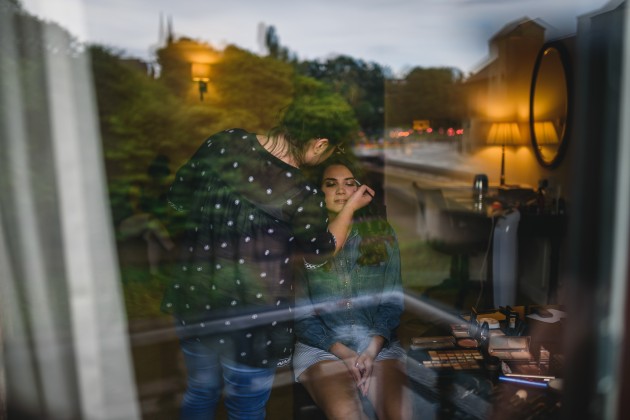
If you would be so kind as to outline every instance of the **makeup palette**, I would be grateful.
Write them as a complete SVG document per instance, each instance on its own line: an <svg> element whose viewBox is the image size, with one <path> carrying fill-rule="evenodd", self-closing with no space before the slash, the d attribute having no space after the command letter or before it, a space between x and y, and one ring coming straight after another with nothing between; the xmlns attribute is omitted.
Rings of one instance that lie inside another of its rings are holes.
<svg viewBox="0 0 630 420"><path fill-rule="evenodd" d="M448 336L436 336L434 337L416 337L412 338L410 348L413 350L446 349L455 348L455 338Z"/></svg>
<svg viewBox="0 0 630 420"><path fill-rule="evenodd" d="M481 363L483 360L483 356L479 350L473 350L457 349L455 350L434 350L428 351L429 360L425 360L421 363L426 367L430 368L443 369L466 370L476 370L481 369Z"/></svg>
<svg viewBox="0 0 630 420"><path fill-rule="evenodd" d="M520 361L529 361L533 359L533 357L529 349L531 337L527 336L520 336L516 337L506 336L491 336L489 342L489 354L503 360Z"/></svg>
<svg viewBox="0 0 630 420"><path fill-rule="evenodd" d="M472 338L466 337L468 338L459 338L457 341L457 346L464 348L475 348L479 347L479 342L476 340Z"/></svg>

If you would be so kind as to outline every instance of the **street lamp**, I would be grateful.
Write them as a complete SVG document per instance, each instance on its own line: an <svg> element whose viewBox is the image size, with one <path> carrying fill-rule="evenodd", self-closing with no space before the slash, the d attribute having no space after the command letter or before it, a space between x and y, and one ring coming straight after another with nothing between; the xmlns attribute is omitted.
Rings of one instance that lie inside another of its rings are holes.
<svg viewBox="0 0 630 420"><path fill-rule="evenodd" d="M192 63L191 68L191 74L193 82L198 82L198 86L199 90L200 100L203 101L203 96L207 91L207 83L210 79L210 63Z"/></svg>

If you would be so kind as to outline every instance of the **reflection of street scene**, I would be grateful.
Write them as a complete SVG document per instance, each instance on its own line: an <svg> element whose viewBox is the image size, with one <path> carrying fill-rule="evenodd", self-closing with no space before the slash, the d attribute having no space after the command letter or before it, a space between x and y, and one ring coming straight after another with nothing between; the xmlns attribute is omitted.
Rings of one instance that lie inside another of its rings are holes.
<svg viewBox="0 0 630 420"><path fill-rule="evenodd" d="M484 166L477 164L458 151L457 144L433 142L416 141L394 146L376 148L372 147L359 146L355 148L355 153L361 158L379 157L387 164L402 168L407 167L418 172L425 172L429 177L431 173L445 176L445 179L459 179L468 186L476 173L483 172Z"/></svg>
<svg viewBox="0 0 630 420"><path fill-rule="evenodd" d="M379 348L387 360L405 360L394 388L406 387L415 417L448 419L509 420L593 417L620 418L626 410L626 322L627 249L624 230L628 216L624 179L627 127L620 123L624 91L626 0L616 0L582 15L567 14L575 27L553 28L543 16L525 17L482 13L487 43L471 72L448 64L409 65L401 70L343 53L312 55L302 51L286 26L258 25L258 49L216 40L215 14L205 14L207 33L198 38L187 25L157 16L148 55L140 56L102 43L85 43L64 27L28 11L33 1L0 0L0 144L0 178L4 186L0 209L0 333L0 418L80 418L169 419L212 411L222 420L245 408L244 417L315 419L342 400L380 409L385 392L368 393L368 364ZM363 170L359 183L348 181L395 232L400 268L386 258L358 265L365 244L339 225L356 198L338 198L344 217L327 215L321 187L303 179L300 167L322 163L331 153L340 153ZM333 322L338 339L333 344L319 333L300 336L312 339L307 350L329 358L347 337L353 363L340 369L355 374L362 394L353 388L348 400L320 393L338 389L319 376L307 391L297 383L294 264L322 275L306 277L305 284L331 298L325 305L313 305L314 316ZM352 322L348 317L365 302L388 301L381 289L388 268L397 270L395 317L376 317L387 326ZM338 274L375 292L355 299L328 278L327 261L333 261ZM428 49L421 38L413 48L427 56L448 51L447 40L437 37ZM234 400L244 396L230 385L243 379L258 396L256 405ZM296 109L299 117L289 131L278 130L277 122ZM445 24L457 45L475 38ZM343 25L349 41L366 22L354 19L360 26ZM344 142L330 131L337 124L349 133ZM327 50L346 48L344 37L337 36ZM466 11L478 10L493 2L467 2ZM395 18L396 33L409 38L402 21ZM329 32L309 39L328 45ZM326 13L342 12L341 2ZM387 22L385 6L378 20Z"/></svg>

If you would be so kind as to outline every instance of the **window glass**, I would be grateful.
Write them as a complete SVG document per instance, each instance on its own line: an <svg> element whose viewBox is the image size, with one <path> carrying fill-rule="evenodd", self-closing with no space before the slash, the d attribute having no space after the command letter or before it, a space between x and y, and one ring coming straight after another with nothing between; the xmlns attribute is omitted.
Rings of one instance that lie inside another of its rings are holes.
<svg viewBox="0 0 630 420"><path fill-rule="evenodd" d="M626 385L623 379L624 323L627 271L627 189L623 159L627 154L624 115L625 1L585 0L511 2L470 0L381 2L188 2L160 5L148 0L122 4L85 0L58 2L0 0L0 294L0 418L177 418L193 367L184 356L186 339L207 345L204 334L185 325L191 319L219 343L225 333L248 364L270 361L259 352L254 362L238 347L260 338L232 321L276 314L274 304L299 318L306 303L336 302L336 310L314 309L315 324L290 325L266 344L289 340L283 351L291 355L294 335L307 334L306 344L327 343L324 354L339 342L304 327L377 339L383 359L403 357L403 383L414 413L453 418L553 418L588 412L594 417L621 418ZM278 358L267 409L268 418L304 418L316 405L295 376L298 359ZM355 221L342 253L325 263L319 251L333 247L322 224L325 203L335 203L334 215L364 183L373 202ZM535 125L530 104L535 83L549 95L557 78L543 76L542 56L549 45L562 52L561 117L538 98ZM277 161L282 145L257 141L281 133L313 141L311 149L292 148ZM350 169L334 171L322 190L321 173L307 166L331 154ZM239 140L253 142L228 162L223 156ZM310 194L321 194L322 209L300 189L303 175ZM257 241L260 236L284 235L295 243ZM372 317L380 322L354 324L347 315ZM356 239L376 234L382 249ZM187 294L178 303L170 299L180 286ZM185 270L202 273L179 283ZM369 354L370 346L357 343L357 354ZM309 229L318 230L309 246L304 239ZM220 402L218 415L227 418L227 408ZM380 411L366 399L367 413ZM363 376L362 358L354 365ZM554 159L562 144L562 159Z"/></svg>

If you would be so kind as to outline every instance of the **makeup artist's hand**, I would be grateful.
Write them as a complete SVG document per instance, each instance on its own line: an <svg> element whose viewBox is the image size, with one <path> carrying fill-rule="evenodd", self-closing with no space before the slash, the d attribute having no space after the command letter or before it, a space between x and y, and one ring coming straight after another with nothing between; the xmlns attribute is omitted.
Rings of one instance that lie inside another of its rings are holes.
<svg viewBox="0 0 630 420"><path fill-rule="evenodd" d="M346 202L341 210L330 222L328 227L330 232L333 234L336 239L335 250L336 255L343 247L352 223L355 211L366 206L371 202L374 195L374 190L364 185L360 185L351 195L347 196Z"/></svg>
<svg viewBox="0 0 630 420"><path fill-rule="evenodd" d="M348 199L344 207L348 207L355 211L369 204L372 200L376 191L365 185L360 185L357 189Z"/></svg>

